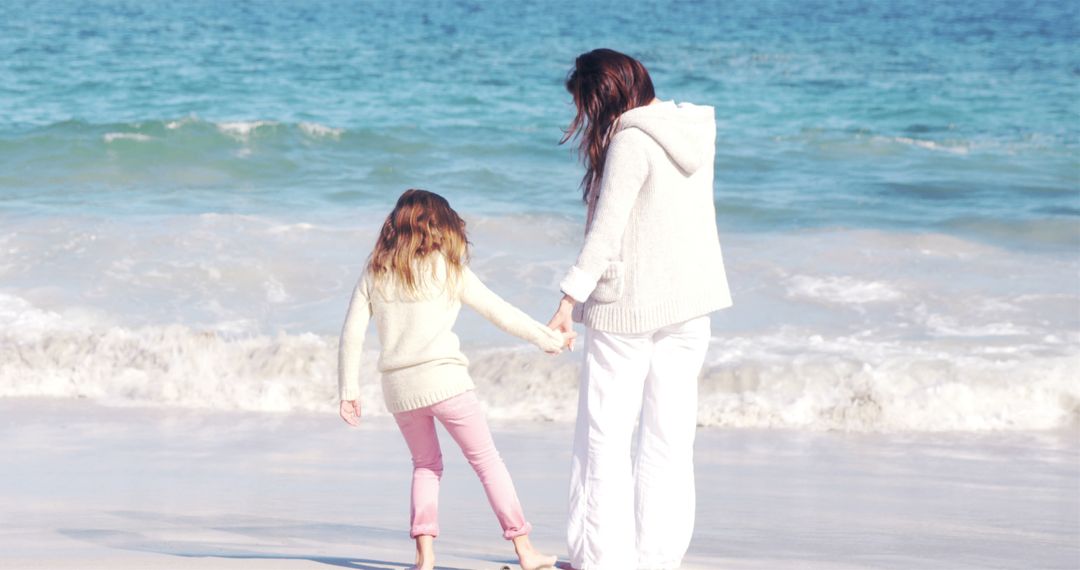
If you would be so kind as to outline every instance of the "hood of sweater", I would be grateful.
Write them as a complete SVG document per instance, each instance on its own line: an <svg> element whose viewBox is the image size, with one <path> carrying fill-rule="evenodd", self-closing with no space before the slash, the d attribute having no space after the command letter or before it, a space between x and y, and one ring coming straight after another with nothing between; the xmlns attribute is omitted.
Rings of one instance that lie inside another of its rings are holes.
<svg viewBox="0 0 1080 570"><path fill-rule="evenodd" d="M644 132L658 143L677 166L687 174L693 174L713 158L712 150L716 134L714 107L682 103L677 104L672 101L660 101L660 102L631 109L620 116L617 130L636 128Z"/></svg>

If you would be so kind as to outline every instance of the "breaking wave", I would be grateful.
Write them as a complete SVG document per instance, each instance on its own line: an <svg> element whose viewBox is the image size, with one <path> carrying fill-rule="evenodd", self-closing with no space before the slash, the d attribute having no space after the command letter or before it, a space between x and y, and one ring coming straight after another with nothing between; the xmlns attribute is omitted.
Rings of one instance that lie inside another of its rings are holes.
<svg viewBox="0 0 1080 570"><path fill-rule="evenodd" d="M990 351L950 350L944 346L867 342L852 338L823 338L786 331L759 338L714 339L700 385L699 423L705 426L870 431L966 431L1054 429L1077 423L1080 412L1080 388L1075 381L1080 354L1040 354L1036 351L999 354ZM85 326L42 312L23 316L24 335L9 327L0 340L0 397L84 398L108 405L139 405L274 412L311 411L334 412L336 405L336 338L312 334L234 337L179 325L134 328ZM530 347L469 350L472 374L493 420L572 421L576 408L579 354L546 357ZM367 415L385 415L374 365L374 351L363 360L363 406Z"/></svg>

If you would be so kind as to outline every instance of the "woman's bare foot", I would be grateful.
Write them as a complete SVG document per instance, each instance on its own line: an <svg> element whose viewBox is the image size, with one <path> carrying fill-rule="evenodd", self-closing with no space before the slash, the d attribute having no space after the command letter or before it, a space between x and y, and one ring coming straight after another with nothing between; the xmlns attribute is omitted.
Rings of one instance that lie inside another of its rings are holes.
<svg viewBox="0 0 1080 570"><path fill-rule="evenodd" d="M434 570L435 566L435 561L433 545L433 537L428 535L416 536L416 563L412 570Z"/></svg>
<svg viewBox="0 0 1080 570"><path fill-rule="evenodd" d="M526 535L513 538L514 545L522 570L553 570L557 561L557 557L542 554L535 549Z"/></svg>

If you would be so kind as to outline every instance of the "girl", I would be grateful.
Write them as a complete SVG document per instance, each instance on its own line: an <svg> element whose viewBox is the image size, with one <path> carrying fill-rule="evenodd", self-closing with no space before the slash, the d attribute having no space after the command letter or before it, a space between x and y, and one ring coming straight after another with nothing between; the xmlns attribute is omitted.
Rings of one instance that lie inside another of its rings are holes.
<svg viewBox="0 0 1080 570"><path fill-rule="evenodd" d="M587 211L586 237L576 263L559 284L564 295L549 326L568 332L576 316L587 328L571 474L568 538L572 565L580 570L678 569L693 533L695 505L693 447L696 426L697 382L711 334L708 314L731 305L715 219L713 172L716 132L713 108L658 100L647 69L635 59L612 50L600 49L580 55L565 84L578 110L562 143L578 136L586 170L582 184ZM632 434L640 418L635 456L631 460Z"/></svg>
<svg viewBox="0 0 1080 570"><path fill-rule="evenodd" d="M374 317L382 348L378 363L386 406L392 412L411 452L414 467L411 497L411 536L416 542L416 570L434 569L433 539L438 535L437 506L439 482L443 468L434 422L437 418L455 440L480 479L506 539L512 540L523 570L551 569L557 559L538 553L527 538L532 526L526 521L509 474L493 442L456 336L451 330L463 302L508 333L529 341L551 354L558 354L569 338L533 320L489 290L468 268L468 244L464 222L442 196L422 190L406 190L386 219L365 271L353 292L340 340L339 367L340 415L351 426L359 425L359 375L361 350L369 318Z"/></svg>

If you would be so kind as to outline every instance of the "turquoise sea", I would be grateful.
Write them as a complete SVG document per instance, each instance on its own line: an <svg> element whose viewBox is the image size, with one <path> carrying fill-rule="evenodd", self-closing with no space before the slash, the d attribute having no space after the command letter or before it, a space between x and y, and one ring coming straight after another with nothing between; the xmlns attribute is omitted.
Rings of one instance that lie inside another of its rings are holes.
<svg viewBox="0 0 1080 570"><path fill-rule="evenodd" d="M545 322L556 301L558 278L574 259L583 221L576 156L558 141L574 110L562 84L576 54L599 46L634 54L651 70L660 98L713 105L718 116L715 201L736 307L713 316L715 336L703 380L701 422L708 425L873 430L1047 429L1076 423L1080 414L1080 150L1080 9L1075 2L970 2L817 0L621 2L217 1L8 1L0 4L0 396L88 397L108 403L287 410L321 409L334 402L336 330L378 223L404 188L421 187L445 194L471 223L475 269L494 289ZM562 420L573 415L576 354L547 359L524 350L472 316L460 323L476 377L495 417ZM366 386L378 401L374 374Z"/></svg>

